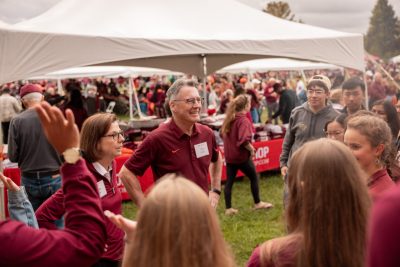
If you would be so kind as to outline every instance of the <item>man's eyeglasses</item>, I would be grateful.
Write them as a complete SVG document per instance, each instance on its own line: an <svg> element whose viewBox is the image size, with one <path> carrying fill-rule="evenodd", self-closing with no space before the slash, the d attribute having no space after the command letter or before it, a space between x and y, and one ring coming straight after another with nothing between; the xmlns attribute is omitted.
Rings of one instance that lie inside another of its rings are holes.
<svg viewBox="0 0 400 267"><path fill-rule="evenodd" d="M307 92L308 95L312 95L314 94L318 96L320 96L326 92L323 90L318 90L308 89Z"/></svg>
<svg viewBox="0 0 400 267"><path fill-rule="evenodd" d="M104 137L112 137L114 141L120 140L119 139L120 136L122 140L123 138L124 140L124 133L122 130L118 132L114 132L110 134L103 136Z"/></svg>
<svg viewBox="0 0 400 267"><path fill-rule="evenodd" d="M204 98L196 97L198 98L194 98L180 99L175 99L172 101L184 101L186 104L191 105L193 106L196 102L202 104L204 103Z"/></svg>

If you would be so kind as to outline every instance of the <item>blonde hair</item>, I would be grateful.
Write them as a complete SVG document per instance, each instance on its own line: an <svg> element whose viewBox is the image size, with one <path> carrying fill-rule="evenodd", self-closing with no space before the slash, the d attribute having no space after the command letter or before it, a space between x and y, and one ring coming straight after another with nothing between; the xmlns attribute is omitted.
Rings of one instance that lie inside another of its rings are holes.
<svg viewBox="0 0 400 267"><path fill-rule="evenodd" d="M230 131L232 123L235 118L236 113L242 111L247 107L245 106L250 105L250 101L248 96L243 94L239 95L232 100L228 105L225 119L221 127L221 134L223 135L227 134Z"/></svg>
<svg viewBox="0 0 400 267"><path fill-rule="evenodd" d="M169 267L184 266L203 267L214 266L219 267L234 266L233 257L223 238L217 219L216 213L211 206L204 191L188 179L170 174L161 179L146 198L139 212L137 219L138 223L131 250L124 256L123 266L136 266Z"/></svg>
<svg viewBox="0 0 400 267"><path fill-rule="evenodd" d="M289 200L286 212L286 217L288 228L291 234L287 236L262 245L260 257L261 263L267 263L282 258L282 250L288 245L294 245L293 254L294 265L302 267L309 266L336 266L359 267L364 266L367 223L370 203L365 175L349 149L343 144L337 141L323 138L305 144L293 155L288 177L289 189Z"/></svg>

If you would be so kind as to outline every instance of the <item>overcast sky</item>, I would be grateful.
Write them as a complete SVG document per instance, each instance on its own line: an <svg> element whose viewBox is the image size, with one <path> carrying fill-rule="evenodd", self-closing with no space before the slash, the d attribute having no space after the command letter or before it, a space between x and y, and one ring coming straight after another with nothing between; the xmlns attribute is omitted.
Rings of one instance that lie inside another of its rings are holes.
<svg viewBox="0 0 400 267"><path fill-rule="evenodd" d="M297 19L302 19L304 23L308 24L337 30L342 31L358 33L365 33L367 32L372 10L378 0L286 0L289 4L293 13L295 14ZM14 23L31 18L40 14L61 0L0 0L0 20L9 23ZM262 9L269 0L238 0L255 8ZM389 0L395 11L397 17L400 17L400 0ZM223 20L223 14L228 14L223 12L221 18Z"/></svg>

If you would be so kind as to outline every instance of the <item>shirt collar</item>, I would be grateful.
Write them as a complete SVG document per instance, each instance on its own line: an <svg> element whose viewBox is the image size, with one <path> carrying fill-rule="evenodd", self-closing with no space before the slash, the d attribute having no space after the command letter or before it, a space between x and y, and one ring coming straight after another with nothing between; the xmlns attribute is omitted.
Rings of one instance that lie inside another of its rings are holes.
<svg viewBox="0 0 400 267"><path fill-rule="evenodd" d="M110 172L112 169L112 168L111 166L109 170L107 170L98 162L93 162L92 164L95 170L102 176L103 176L109 180L111 180L111 177Z"/></svg>
<svg viewBox="0 0 400 267"><path fill-rule="evenodd" d="M381 169L379 170L372 175L368 181L368 185L369 187L376 183L379 180L387 174L387 170L385 169Z"/></svg>
<svg viewBox="0 0 400 267"><path fill-rule="evenodd" d="M168 126L169 126L170 130L174 133L177 138L179 139L186 135L187 136L175 123L173 118L171 118L171 119ZM198 128L196 123L193 125L192 134L191 136L195 136L199 134L200 132L199 126Z"/></svg>
<svg viewBox="0 0 400 267"><path fill-rule="evenodd" d="M239 112L241 113L235 113L235 117L247 117L247 114L245 113Z"/></svg>

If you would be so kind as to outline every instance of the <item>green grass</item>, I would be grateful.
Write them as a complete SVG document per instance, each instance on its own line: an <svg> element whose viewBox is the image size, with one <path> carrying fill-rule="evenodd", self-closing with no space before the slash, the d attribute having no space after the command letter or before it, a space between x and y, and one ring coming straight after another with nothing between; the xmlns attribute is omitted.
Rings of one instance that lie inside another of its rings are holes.
<svg viewBox="0 0 400 267"><path fill-rule="evenodd" d="M259 184L261 200L273 203L274 207L268 210L251 210L254 204L252 199L249 180L246 178L236 181L233 188L232 197L232 206L240 211L238 214L233 216L224 216L225 206L225 202L222 195L217 211L221 226L225 239L230 245L235 256L236 262L238 266L244 266L256 245L261 243L266 240L276 237L284 235L285 231L282 213L282 194L283 182L280 175L273 173L262 174ZM134 218L137 210L135 205L130 202L123 203L123 214L129 218Z"/></svg>

